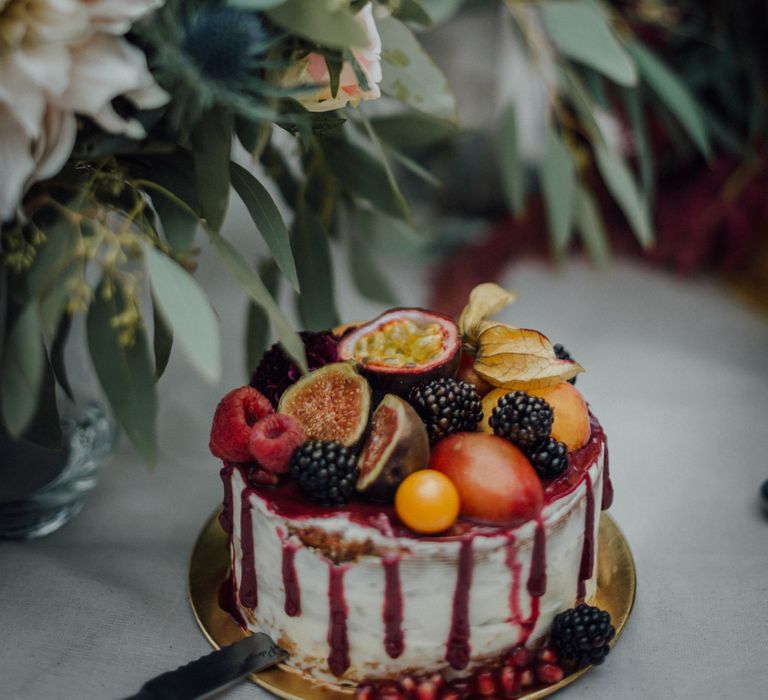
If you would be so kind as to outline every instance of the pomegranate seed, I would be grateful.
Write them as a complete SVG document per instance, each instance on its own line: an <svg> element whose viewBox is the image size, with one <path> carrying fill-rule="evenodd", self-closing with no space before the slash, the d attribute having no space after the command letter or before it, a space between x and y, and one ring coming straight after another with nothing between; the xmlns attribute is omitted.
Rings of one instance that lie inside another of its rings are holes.
<svg viewBox="0 0 768 700"><path fill-rule="evenodd" d="M542 683L551 684L557 683L562 680L564 673L560 667L554 664L546 663L544 664L540 664L537 668L537 677Z"/></svg>
<svg viewBox="0 0 768 700"><path fill-rule="evenodd" d="M539 652L538 657L539 661L545 664L555 664L557 661L557 655L555 651L550 648L544 648Z"/></svg>
<svg viewBox="0 0 768 700"><path fill-rule="evenodd" d="M443 676L438 673L434 673L429 679L430 682L434 684L436 689L438 690L442 689L445 685L445 680Z"/></svg>
<svg viewBox="0 0 768 700"><path fill-rule="evenodd" d="M493 673L490 671L482 671L475 678L475 691L482 696L493 696L496 692L496 682Z"/></svg>
<svg viewBox="0 0 768 700"><path fill-rule="evenodd" d="M520 675L520 686L527 687L533 685L535 679L533 672L529 669L524 669Z"/></svg>
<svg viewBox="0 0 768 700"><path fill-rule="evenodd" d="M456 693L459 700L462 700L471 696L472 690L472 684L470 680L466 679L456 679L449 684L444 694L447 693Z"/></svg>
<svg viewBox="0 0 768 700"><path fill-rule="evenodd" d="M507 697L512 697L517 692L519 687L518 674L514 668L510 666L506 666L501 669L499 679L500 687Z"/></svg>
<svg viewBox="0 0 768 700"><path fill-rule="evenodd" d="M355 700L374 700L375 695L374 686L367 684L365 685L361 685L356 688L355 695Z"/></svg>
<svg viewBox="0 0 768 700"><path fill-rule="evenodd" d="M517 668L525 668L531 665L533 661L533 654L526 648L521 646L514 649L511 655L512 664Z"/></svg>
<svg viewBox="0 0 768 700"><path fill-rule="evenodd" d="M416 691L416 700L437 700L438 694L438 688L432 680L424 680L418 684Z"/></svg>
<svg viewBox="0 0 768 700"><path fill-rule="evenodd" d="M406 676L400 679L400 684L403 690L408 698L413 698L416 691L417 686L417 682L412 676Z"/></svg>
<svg viewBox="0 0 768 700"><path fill-rule="evenodd" d="M377 700L407 700L406 696L402 691L398 683L391 682L387 682L382 684L379 688L376 696Z"/></svg>
<svg viewBox="0 0 768 700"><path fill-rule="evenodd" d="M440 697L441 700L461 700L465 696L460 695L456 690L446 689Z"/></svg>

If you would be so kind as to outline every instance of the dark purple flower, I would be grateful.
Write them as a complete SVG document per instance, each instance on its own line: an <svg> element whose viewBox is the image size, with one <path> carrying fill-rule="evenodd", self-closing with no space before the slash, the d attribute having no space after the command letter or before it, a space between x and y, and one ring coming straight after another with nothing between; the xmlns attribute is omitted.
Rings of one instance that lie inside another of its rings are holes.
<svg viewBox="0 0 768 700"><path fill-rule="evenodd" d="M250 385L257 389L277 407L279 399L284 391L301 377L301 373L298 367L277 343L270 348L266 351L251 378ZM303 331L299 334L304 344L309 369L313 370L338 360L337 347L337 340L331 332L317 332Z"/></svg>

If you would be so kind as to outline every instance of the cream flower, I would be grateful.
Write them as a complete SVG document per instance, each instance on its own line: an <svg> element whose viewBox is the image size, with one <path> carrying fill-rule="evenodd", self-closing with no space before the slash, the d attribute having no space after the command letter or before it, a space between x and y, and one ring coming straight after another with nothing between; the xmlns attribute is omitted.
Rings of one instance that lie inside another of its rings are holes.
<svg viewBox="0 0 768 700"><path fill-rule="evenodd" d="M352 65L346 60L343 64L336 98L332 95L330 85L330 75L323 55L311 52L304 61L286 76L286 84L291 86L316 85L318 90L298 95L297 99L307 110L316 112L329 111L341 108L350 103L355 107L360 101L378 99L381 94L378 83L382 80L381 57L381 41L373 15L372 3L369 3L354 16L365 31L368 43L365 48L351 50L364 74L369 88L364 90L360 85Z"/></svg>
<svg viewBox="0 0 768 700"><path fill-rule="evenodd" d="M120 117L110 104L116 96L124 96L140 108L155 108L167 102L168 97L156 84L148 69L144 53L121 37L133 22L160 4L155 0L0 0L0 173L0 222L12 218L26 189L35 182L56 174L70 155L76 139L76 114L88 116L107 131L140 139L145 133L139 121Z"/></svg>

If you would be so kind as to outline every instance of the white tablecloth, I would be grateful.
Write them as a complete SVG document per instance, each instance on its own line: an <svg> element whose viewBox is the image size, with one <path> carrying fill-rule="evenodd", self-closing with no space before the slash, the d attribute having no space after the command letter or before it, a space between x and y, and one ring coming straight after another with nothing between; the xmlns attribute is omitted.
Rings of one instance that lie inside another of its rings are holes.
<svg viewBox="0 0 768 700"><path fill-rule="evenodd" d="M520 290L520 300L502 316L518 325L537 327L562 343L588 368L578 384L609 433L616 498L612 513L627 535L636 559L639 583L636 607L623 637L607 662L562 693L571 700L602 698L757 698L766 696L768 623L768 522L759 509L758 486L768 475L768 324L711 282L683 281L633 264L619 263L607 274L576 261L557 271L540 263L523 263L510 269L503 283ZM26 543L0 542L0 699L115 698L133 693L149 678L209 651L189 609L186 580L188 560L199 529L220 500L218 466L207 452L209 421L216 402L225 391L245 381L241 349L243 299L205 255L199 276L211 292L222 323L227 368L220 385L205 385L177 352L160 386L161 457L154 472L143 465L125 439L82 513L62 530L42 540ZM348 319L367 318L380 311L379 306L361 300L341 273L337 289L342 313ZM424 303L424 270L404 265L396 275L402 302ZM266 698L268 694L245 683L223 695L229 699Z"/></svg>

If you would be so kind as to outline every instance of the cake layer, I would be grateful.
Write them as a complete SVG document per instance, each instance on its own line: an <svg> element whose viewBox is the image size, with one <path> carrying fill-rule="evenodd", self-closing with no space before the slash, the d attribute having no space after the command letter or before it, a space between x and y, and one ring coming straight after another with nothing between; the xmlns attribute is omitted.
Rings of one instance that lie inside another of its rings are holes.
<svg viewBox="0 0 768 700"><path fill-rule="evenodd" d="M333 510L295 501L282 489L252 489L238 467L228 466L222 472L225 488L225 509L221 522L230 533L234 603L249 629L266 632L290 653L289 665L321 681L355 684L367 678L383 678L451 669L462 676L518 644L534 645L547 632L555 615L581 598L591 599L596 587L594 572L600 509L610 497L605 437L594 420L589 444L573 456L568 473L547 487L545 508L537 519L512 530L464 523L439 538L418 536L399 525L390 506L353 504Z"/></svg>

